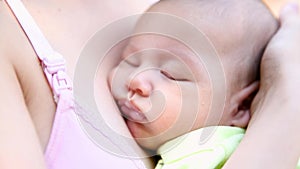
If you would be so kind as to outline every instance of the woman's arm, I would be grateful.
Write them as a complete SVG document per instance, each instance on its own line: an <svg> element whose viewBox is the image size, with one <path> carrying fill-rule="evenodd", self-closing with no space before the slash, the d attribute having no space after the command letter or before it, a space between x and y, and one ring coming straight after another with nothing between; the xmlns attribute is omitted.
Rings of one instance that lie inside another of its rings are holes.
<svg viewBox="0 0 300 169"><path fill-rule="evenodd" d="M252 110L254 113L244 138L232 157L228 161L224 167L226 169L238 168L249 169L263 169L267 168L278 169L295 169L298 160L300 156L300 105L299 105L300 91L300 19L296 5L288 5L281 13L280 19L281 23L281 28L269 44L263 57L261 65L261 80L260 89L252 105Z"/></svg>
<svg viewBox="0 0 300 169"><path fill-rule="evenodd" d="M12 43L10 42L21 41L14 30L11 25L15 25L8 17L7 10L3 1L1 1L0 4L0 74L0 169L41 169L46 168L44 162L42 149L27 107L24 97L24 89L20 82L20 78L24 78L24 74L18 74L16 70L16 60L20 62L24 63L25 55L16 55L8 51L14 51L22 49L22 43ZM26 52L23 49L23 54Z"/></svg>
<svg viewBox="0 0 300 169"><path fill-rule="evenodd" d="M30 117L29 113L25 104L21 88L16 74L14 70L13 66L7 56L1 52L0 55L0 100L0 169L22 169L26 168L35 169L40 169L45 168L41 147L35 130Z"/></svg>

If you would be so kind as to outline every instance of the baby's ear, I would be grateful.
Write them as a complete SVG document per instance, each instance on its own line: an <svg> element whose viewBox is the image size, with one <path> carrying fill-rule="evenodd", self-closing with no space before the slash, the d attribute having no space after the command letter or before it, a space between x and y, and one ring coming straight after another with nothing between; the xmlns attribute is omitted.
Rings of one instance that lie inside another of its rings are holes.
<svg viewBox="0 0 300 169"><path fill-rule="evenodd" d="M251 104L256 93L259 87L259 83L260 82L256 81L250 84L242 89L234 96L235 104L238 105L235 112L233 112L231 120L231 126L241 127L242 128L246 128L249 122L250 118L250 110Z"/></svg>

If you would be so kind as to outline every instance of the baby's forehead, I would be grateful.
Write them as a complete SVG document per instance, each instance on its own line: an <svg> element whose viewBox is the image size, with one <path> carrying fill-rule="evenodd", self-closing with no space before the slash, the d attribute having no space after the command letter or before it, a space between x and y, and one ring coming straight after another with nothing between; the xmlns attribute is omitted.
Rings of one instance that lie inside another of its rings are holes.
<svg viewBox="0 0 300 169"><path fill-rule="evenodd" d="M163 67L165 63L176 65L176 71L186 72L189 75L192 71L193 76L197 79L202 74L206 71L206 66L203 61L202 54L204 53L198 53L193 49L192 49L186 44L178 39L171 37L162 35L154 34L144 34L132 37L131 37L128 44L123 52L123 59L127 58L128 59L133 59L130 61L134 61L139 62L136 60L143 61L149 61L154 62Z"/></svg>
<svg viewBox="0 0 300 169"><path fill-rule="evenodd" d="M186 44L182 41L173 37L168 36L159 34L151 33L147 33L149 34L144 34L131 37L129 42L124 51L124 53L125 57L131 55L135 53L141 53L144 51L151 51L155 54L156 51L158 55L168 55L166 54L172 55L188 62L196 62L197 58L195 58L195 54L193 49L192 49Z"/></svg>

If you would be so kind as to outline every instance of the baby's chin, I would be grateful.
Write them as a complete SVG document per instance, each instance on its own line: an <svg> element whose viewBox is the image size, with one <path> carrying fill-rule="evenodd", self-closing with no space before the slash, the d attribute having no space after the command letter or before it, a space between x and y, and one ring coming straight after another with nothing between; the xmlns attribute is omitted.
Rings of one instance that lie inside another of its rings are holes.
<svg viewBox="0 0 300 169"><path fill-rule="evenodd" d="M169 141L174 139L181 135L172 136L166 137L168 136L161 134L163 135L155 136L147 135L143 134L142 136L140 135L136 136L138 135L133 136L135 140L141 148L142 148L148 152L149 150L149 153L156 153L159 148L163 145ZM156 154L150 154L153 155L158 155Z"/></svg>
<svg viewBox="0 0 300 169"><path fill-rule="evenodd" d="M128 119L125 119L127 126L131 133L131 134L138 144L143 148L147 150L150 150L155 151L161 146L167 142L184 134L189 130L190 132L190 128L185 130L181 127L180 126L174 127L164 128L161 126L157 127L157 125L153 125L153 123L139 123L135 121L132 121Z"/></svg>
<svg viewBox="0 0 300 169"><path fill-rule="evenodd" d="M128 120L126 120L127 127L128 127L131 133L131 134L136 141L142 148L147 150L156 151L159 147L161 145L166 141L162 141L162 140L166 140L158 136L157 137L155 133L152 133L142 124Z"/></svg>
<svg viewBox="0 0 300 169"><path fill-rule="evenodd" d="M135 138L136 142L145 150L153 152L155 152L159 149L158 148L165 142L159 141L153 137L152 138L150 137L146 138Z"/></svg>

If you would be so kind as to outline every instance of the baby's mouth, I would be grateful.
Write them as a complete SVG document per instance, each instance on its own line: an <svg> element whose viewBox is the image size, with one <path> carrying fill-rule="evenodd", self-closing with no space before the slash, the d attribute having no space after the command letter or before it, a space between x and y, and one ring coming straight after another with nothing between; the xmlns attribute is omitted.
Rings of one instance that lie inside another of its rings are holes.
<svg viewBox="0 0 300 169"><path fill-rule="evenodd" d="M146 123L148 121L146 117L134 103L134 102L126 100L121 100L117 101L119 108L123 116L128 120L139 123Z"/></svg>

